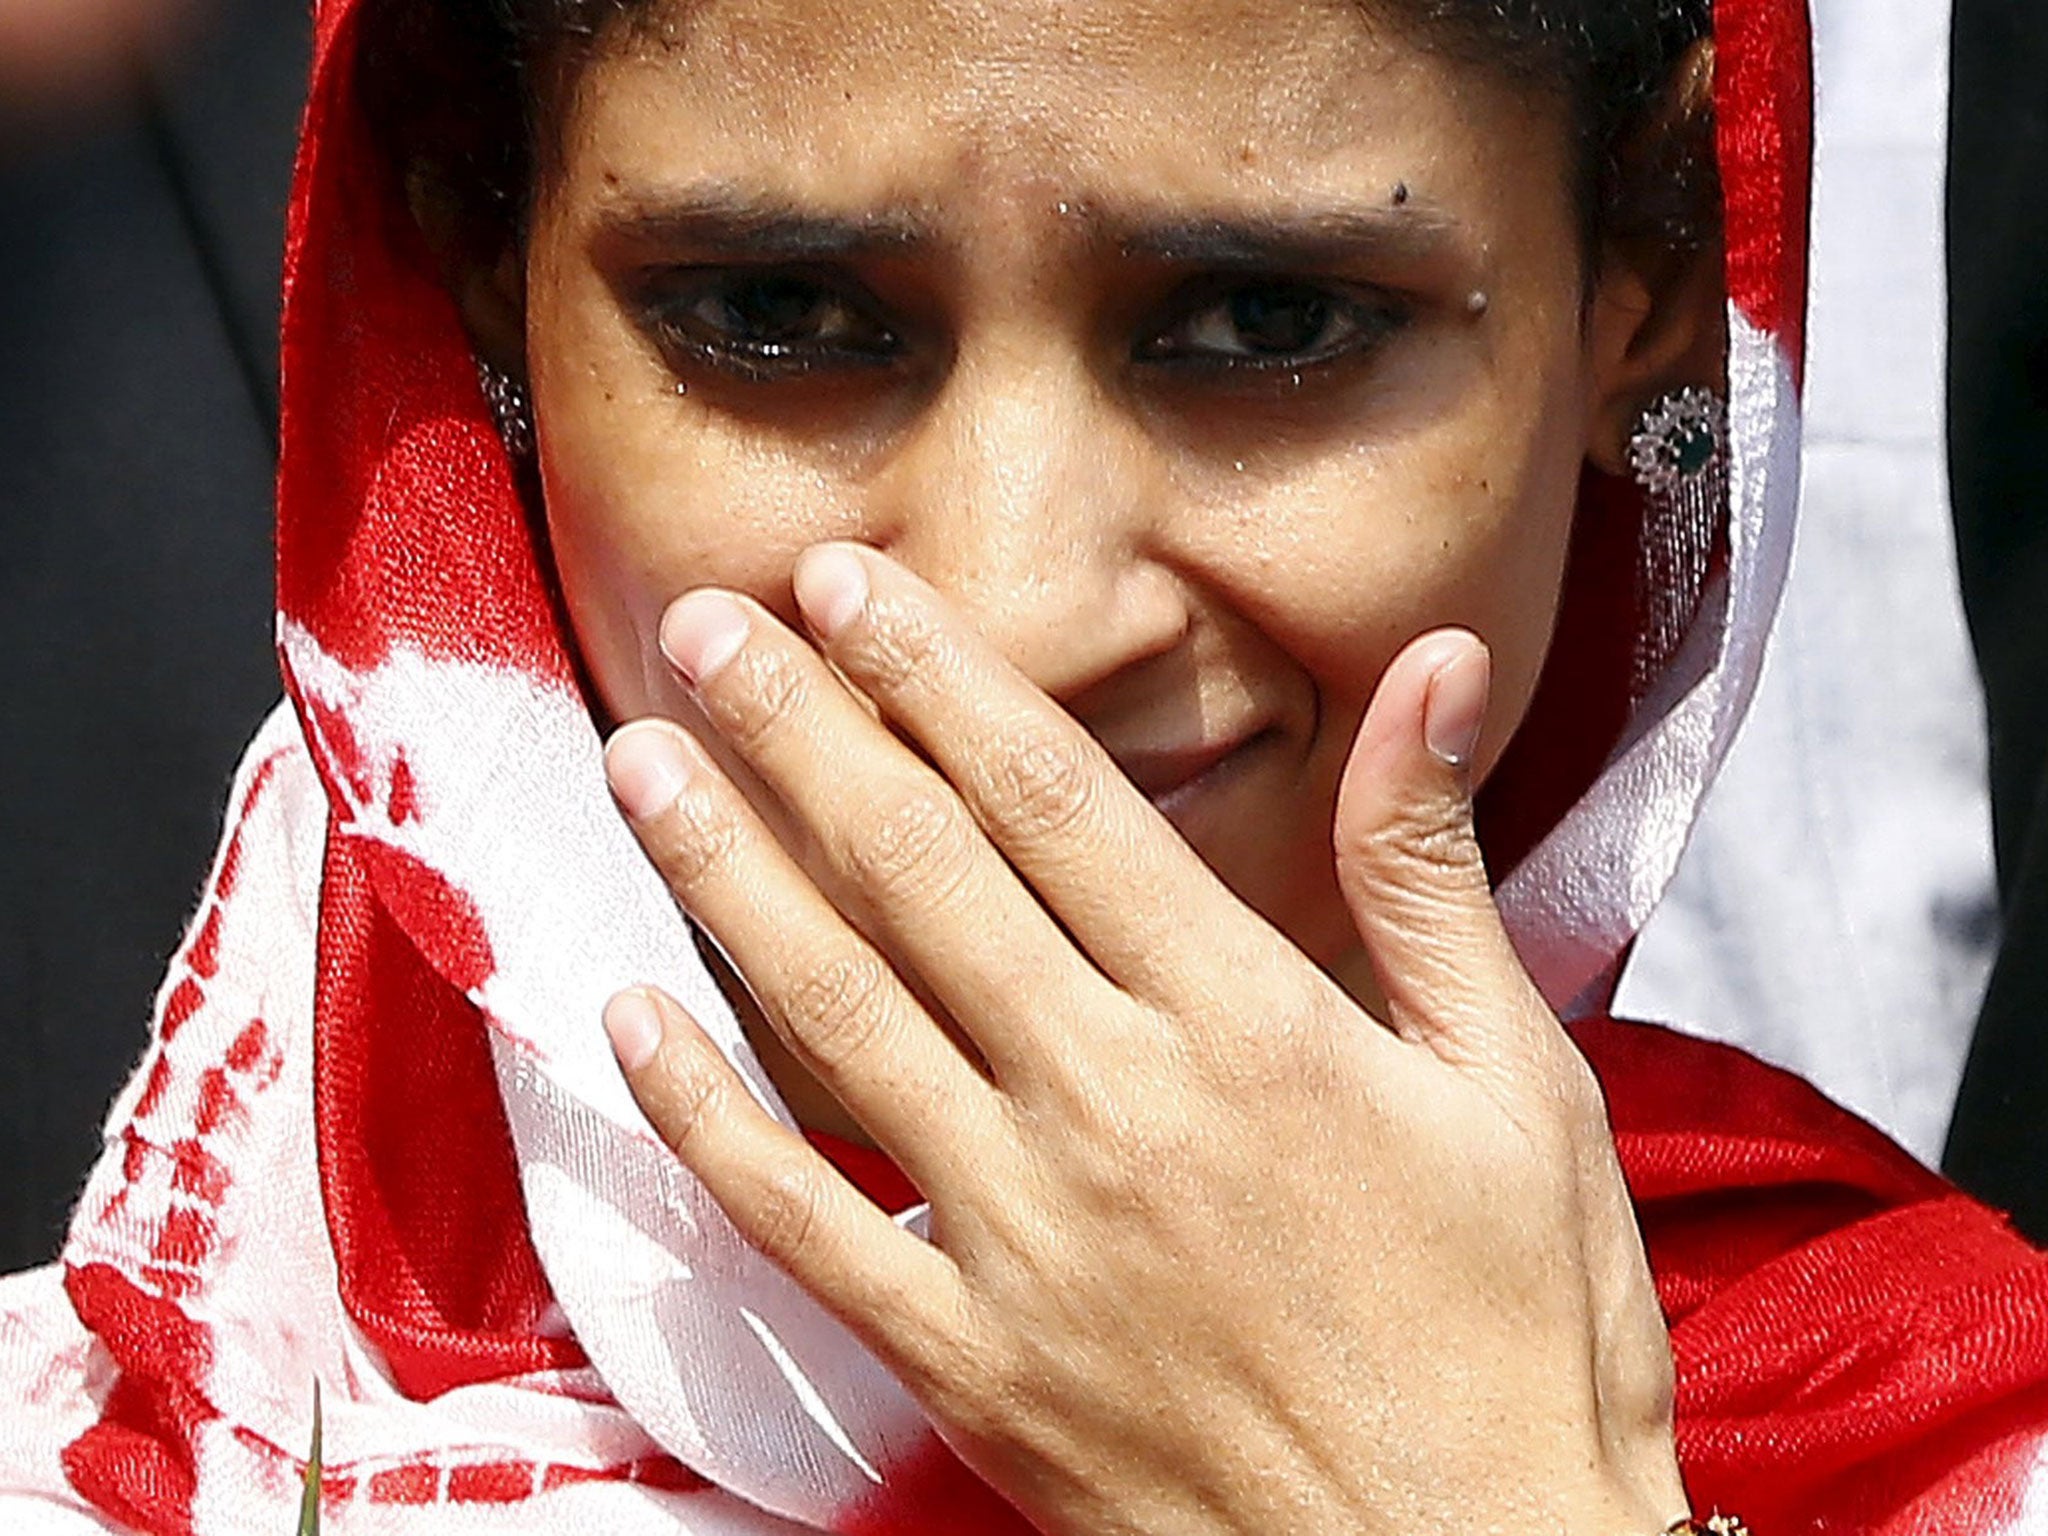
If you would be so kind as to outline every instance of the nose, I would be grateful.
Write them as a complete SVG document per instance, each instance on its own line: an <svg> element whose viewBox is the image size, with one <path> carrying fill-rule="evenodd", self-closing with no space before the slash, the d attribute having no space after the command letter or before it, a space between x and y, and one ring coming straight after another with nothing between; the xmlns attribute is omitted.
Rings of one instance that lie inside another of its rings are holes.
<svg viewBox="0 0 2048 1536"><path fill-rule="evenodd" d="M1183 586L1158 556L1163 486L1140 429L1081 363L1036 348L992 345L976 356L965 352L870 485L869 536L948 596L1006 657L1052 697L1068 701L1133 664L1172 650L1189 630L1189 611Z"/></svg>

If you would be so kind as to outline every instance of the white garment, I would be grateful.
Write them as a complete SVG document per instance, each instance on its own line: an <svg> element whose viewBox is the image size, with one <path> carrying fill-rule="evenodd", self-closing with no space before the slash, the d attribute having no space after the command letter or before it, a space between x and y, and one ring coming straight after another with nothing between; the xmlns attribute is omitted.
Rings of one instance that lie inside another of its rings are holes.
<svg viewBox="0 0 2048 1536"><path fill-rule="evenodd" d="M1786 595L1755 706L1701 818L1671 894L1644 933L1618 999L1619 1014L1681 1024L1799 1072L1932 1164L1940 1154L1997 934L1982 704L1960 607L1949 505L1945 436L1946 264L1943 220L1950 16L1945 0L1814 0L1818 81L1812 295L1802 511Z"/></svg>

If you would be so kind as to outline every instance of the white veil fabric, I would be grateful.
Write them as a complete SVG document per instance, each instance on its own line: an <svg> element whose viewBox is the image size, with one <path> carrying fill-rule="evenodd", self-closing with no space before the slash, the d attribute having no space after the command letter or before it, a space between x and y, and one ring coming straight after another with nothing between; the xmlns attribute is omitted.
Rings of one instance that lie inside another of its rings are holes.
<svg viewBox="0 0 2048 1536"><path fill-rule="evenodd" d="M1593 787L1499 886L1500 908L1527 966L1553 1006L1568 1020L1604 1009L1617 960L1656 907L1672 880L1702 799L1731 746L1753 695L1788 564L1798 477L1799 409L1792 362L1781 338L1759 330L1738 307L1730 308L1730 457L1726 563L1692 605L1694 619L1663 677L1642 703L1638 724Z"/></svg>

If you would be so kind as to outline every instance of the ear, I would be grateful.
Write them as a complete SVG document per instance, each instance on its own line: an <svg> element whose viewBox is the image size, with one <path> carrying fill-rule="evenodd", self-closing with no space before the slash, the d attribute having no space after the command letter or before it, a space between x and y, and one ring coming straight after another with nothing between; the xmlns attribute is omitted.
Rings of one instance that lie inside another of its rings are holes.
<svg viewBox="0 0 2048 1536"><path fill-rule="evenodd" d="M423 166L407 173L406 190L409 209L437 266L443 285L455 300L478 359L515 380L525 381L524 260L511 220L481 218L474 206L451 192L445 181Z"/></svg>
<svg viewBox="0 0 2048 1536"><path fill-rule="evenodd" d="M1689 385L1708 385L1725 394L1727 331L1725 264L1713 135L1713 44L1702 40L1681 63L1658 106L1626 147L1609 188L1612 229L1600 253L1600 269L1588 306L1587 341L1593 373L1586 457L1610 474L1626 474L1629 442L1644 411L1664 393Z"/></svg>

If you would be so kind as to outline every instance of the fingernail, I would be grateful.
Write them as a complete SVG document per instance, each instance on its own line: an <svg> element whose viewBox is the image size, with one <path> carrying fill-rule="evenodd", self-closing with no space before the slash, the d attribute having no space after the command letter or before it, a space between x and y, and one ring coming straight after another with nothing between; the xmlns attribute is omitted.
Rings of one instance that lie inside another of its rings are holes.
<svg viewBox="0 0 2048 1536"><path fill-rule="evenodd" d="M1468 636L1462 650L1432 673L1426 696L1424 715L1424 737L1429 750L1446 765L1461 772L1470 769L1484 722L1490 688L1490 653L1476 637Z"/></svg>
<svg viewBox="0 0 2048 1536"><path fill-rule="evenodd" d="M691 776L688 758L668 727L651 723L629 725L615 734L605 751L605 763L610 789L628 816L637 821L647 820L671 808L687 787Z"/></svg>
<svg viewBox="0 0 2048 1536"><path fill-rule="evenodd" d="M684 596L669 607L660 627L660 646L665 657L692 686L702 687L735 658L747 641L750 626L744 610L728 595L713 591L697 591Z"/></svg>
<svg viewBox="0 0 2048 1536"><path fill-rule="evenodd" d="M604 1024L617 1060L627 1073L636 1074L645 1068L657 1053L663 1034L663 1021L657 1004L645 992L629 991L613 997L604 1010Z"/></svg>
<svg viewBox="0 0 2048 1536"><path fill-rule="evenodd" d="M799 558L794 572L793 587L799 608L815 632L829 639L848 626L866 606L870 591L866 568L858 556L842 547L826 546L811 549Z"/></svg>

